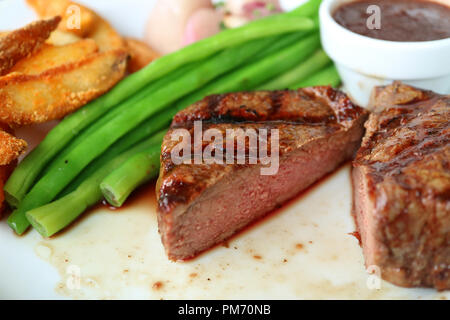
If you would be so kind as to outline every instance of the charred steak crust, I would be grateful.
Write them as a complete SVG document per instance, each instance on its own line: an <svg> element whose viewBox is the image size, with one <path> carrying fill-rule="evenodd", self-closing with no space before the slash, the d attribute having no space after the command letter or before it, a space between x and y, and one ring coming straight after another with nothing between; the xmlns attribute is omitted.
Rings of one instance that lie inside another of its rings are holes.
<svg viewBox="0 0 450 320"><path fill-rule="evenodd" d="M368 114L366 110L353 104L345 94L326 86L300 89L295 91L276 91L244 92L210 96L194 104L176 115L162 145L160 175L157 186L158 214L159 228L166 251L171 260L183 260L194 256L215 244L221 242L252 221L266 214L290 198L294 196L325 174L331 172L341 163L352 158L359 146L363 133L363 124ZM192 132L195 120L202 120L203 130L214 128L224 133L229 128L279 129L279 146L280 168L278 175L262 177L253 169L261 164L173 164L170 152L179 141L171 141L171 131L182 127ZM315 165L321 168L305 177L309 174L300 172L309 160L311 167L307 170L314 170ZM286 182L288 190L283 190L283 175L294 180ZM253 201L255 207L249 207ZM238 191L244 195L237 195ZM256 204L260 195L260 202Z"/></svg>
<svg viewBox="0 0 450 320"><path fill-rule="evenodd" d="M290 122L298 124L338 124L345 127L350 127L357 118L367 112L363 109L354 105L344 93L327 86L320 86L295 90L243 92L209 96L175 115L172 124L172 128L192 126L193 122L197 120L208 121L214 123L228 123L276 121Z"/></svg>
<svg viewBox="0 0 450 320"><path fill-rule="evenodd" d="M434 287L440 290L450 289L450 95L444 96L421 90L396 82L390 86L375 88L372 99L372 107L373 111L365 125L366 133L361 147L353 163L354 211L359 231L361 235L366 265L375 265L381 268L381 274L384 279L401 286L410 287L422 286L427 287Z"/></svg>

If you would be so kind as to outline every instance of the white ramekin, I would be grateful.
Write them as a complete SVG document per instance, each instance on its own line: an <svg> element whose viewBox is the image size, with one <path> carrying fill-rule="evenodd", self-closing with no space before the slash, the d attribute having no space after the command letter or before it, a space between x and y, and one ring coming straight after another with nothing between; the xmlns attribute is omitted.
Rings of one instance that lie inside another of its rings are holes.
<svg viewBox="0 0 450 320"><path fill-rule="evenodd" d="M319 13L320 17L321 37L323 48L335 63L347 91L355 102L363 106L367 105L373 86L389 84L394 80L400 80L406 83L420 88L432 90L439 93L450 94L450 38L440 40L417 42L397 42L374 39L352 32L338 24L332 17L332 12L341 4L353 0L323 0Z"/></svg>

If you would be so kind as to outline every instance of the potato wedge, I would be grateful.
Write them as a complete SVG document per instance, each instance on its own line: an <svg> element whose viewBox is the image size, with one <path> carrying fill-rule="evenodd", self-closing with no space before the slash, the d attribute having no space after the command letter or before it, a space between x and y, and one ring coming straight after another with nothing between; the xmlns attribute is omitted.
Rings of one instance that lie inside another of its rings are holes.
<svg viewBox="0 0 450 320"><path fill-rule="evenodd" d="M98 48L94 40L90 39L85 39L74 43L63 46L54 46L49 44L45 44L34 54L26 58L19 61L9 72L17 72L30 75L33 74L38 74L50 69L66 64L73 63L84 59L94 53L97 52Z"/></svg>
<svg viewBox="0 0 450 320"><path fill-rule="evenodd" d="M125 43L130 55L130 59L128 63L128 72L133 73L143 68L151 62L161 56L158 53L145 43L139 40L131 38L125 38Z"/></svg>
<svg viewBox="0 0 450 320"><path fill-rule="evenodd" d="M4 188L4 184L6 183L7 179L7 172L10 170L7 170L8 166L0 166L0 219L5 208L4 207L4 200L5 200L3 188Z"/></svg>
<svg viewBox="0 0 450 320"><path fill-rule="evenodd" d="M5 200L3 188L4 188L4 184L6 183L7 179L7 171L8 166L0 166L0 219L4 208L4 200Z"/></svg>
<svg viewBox="0 0 450 320"><path fill-rule="evenodd" d="M53 31L50 36L47 40L46 43L51 44L57 46L61 46L74 43L81 40L82 38L73 33L65 31L60 30L56 29L58 30Z"/></svg>
<svg viewBox="0 0 450 320"><path fill-rule="evenodd" d="M29 55L40 46L43 44L53 30L55 30L61 19L58 15L50 19L37 21L30 24L20 29L9 32L4 36L0 37L0 75L7 73L19 60Z"/></svg>
<svg viewBox="0 0 450 320"><path fill-rule="evenodd" d="M60 30L72 33L80 37L84 37L91 32L97 21L97 16L95 12L83 6L68 0L27 0L27 2L37 13L41 17L49 17L57 15L62 16L62 21L59 27Z"/></svg>
<svg viewBox="0 0 450 320"><path fill-rule="evenodd" d="M8 165L19 157L25 149L27 145L26 142L13 136L13 135L8 132L0 130L0 166Z"/></svg>
<svg viewBox="0 0 450 320"><path fill-rule="evenodd" d="M4 196L3 187L12 171L15 167L17 163L17 159L23 152L27 146L26 141L13 137L10 127L4 124L0 123L0 218L2 212L4 208Z"/></svg>
<svg viewBox="0 0 450 320"><path fill-rule="evenodd" d="M12 172L16 165L17 161L13 161L12 163L8 165L0 166L0 219L5 208L5 205L4 200L5 200L3 188L4 188L4 185Z"/></svg>
<svg viewBox="0 0 450 320"><path fill-rule="evenodd" d="M15 126L44 122L61 118L77 109L93 99L106 92L125 75L128 54L125 50L119 49L102 53L95 53L83 60L57 67L35 75L28 75L17 73L12 73L0 78L0 121Z"/></svg>
<svg viewBox="0 0 450 320"><path fill-rule="evenodd" d="M125 47L125 43L123 39L111 25L107 21L102 18L98 17L97 22L95 26L92 30L87 36L89 38L95 40L98 46L100 51L107 51Z"/></svg>
<svg viewBox="0 0 450 320"><path fill-rule="evenodd" d="M93 11L75 2L67 0L27 0L28 4L33 7L39 16L44 17L59 15L63 17L59 29L68 32L73 33L80 37L93 39L97 42L100 51L106 51L125 47L124 46L124 42L122 38L107 21L102 18ZM74 6L79 8L80 16L80 29L73 28L73 22L76 12L75 12L69 8L74 8Z"/></svg>

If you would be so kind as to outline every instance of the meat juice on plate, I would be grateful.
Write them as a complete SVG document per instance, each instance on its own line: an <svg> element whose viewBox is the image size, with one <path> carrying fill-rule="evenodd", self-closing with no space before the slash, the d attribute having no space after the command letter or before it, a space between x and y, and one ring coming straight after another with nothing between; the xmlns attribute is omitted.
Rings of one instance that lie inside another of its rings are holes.
<svg viewBox="0 0 450 320"><path fill-rule="evenodd" d="M257 228L250 228L228 242L226 246L218 246L197 258L183 263L170 262L164 252L157 229L156 208L154 185L150 185L125 209L116 211L100 208L87 214L76 226L49 240L44 240L34 231L28 235L36 240L36 252L58 270L61 278L56 288L58 294L76 299L89 298L111 299L116 298L170 299L181 298L193 299L232 298L240 299L277 298L348 298L356 299L397 298L449 298L448 294L424 289L407 289L396 287L386 282L381 282L379 290L364 267L362 253L357 240L349 234L354 231L354 223L349 213L351 205L351 191L349 183L349 165L346 165L301 197L301 201L295 201L283 210L259 223Z"/></svg>

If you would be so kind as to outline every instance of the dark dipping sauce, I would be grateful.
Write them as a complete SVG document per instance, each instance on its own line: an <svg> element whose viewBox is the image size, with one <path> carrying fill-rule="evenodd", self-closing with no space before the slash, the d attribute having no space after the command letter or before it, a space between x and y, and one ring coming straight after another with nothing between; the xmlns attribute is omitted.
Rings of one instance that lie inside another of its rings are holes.
<svg viewBox="0 0 450 320"><path fill-rule="evenodd" d="M344 27L356 33L373 38L378 39L394 41L426 41L450 38L450 7L434 2L423 0L361 0L343 4L336 9L333 14L335 21ZM380 9L380 29L370 29L367 25L368 18L375 15L374 11L367 13L368 6L377 5Z"/></svg>

